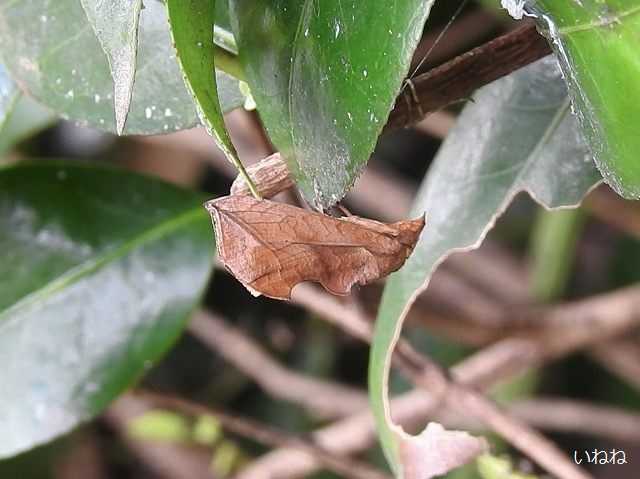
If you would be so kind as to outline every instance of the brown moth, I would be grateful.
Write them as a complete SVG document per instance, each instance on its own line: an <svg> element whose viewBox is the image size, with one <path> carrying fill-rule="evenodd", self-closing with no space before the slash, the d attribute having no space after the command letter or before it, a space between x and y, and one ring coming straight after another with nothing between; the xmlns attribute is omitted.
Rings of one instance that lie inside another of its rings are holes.
<svg viewBox="0 0 640 479"><path fill-rule="evenodd" d="M279 299L289 299L294 286L305 281L316 281L333 294L346 295L354 284L364 285L387 275L401 267L411 253L425 224L424 218L388 224L358 217L335 218L293 206L241 195L232 195L209 201L205 205L212 217L215 229L219 258L228 270L253 294Z"/></svg>

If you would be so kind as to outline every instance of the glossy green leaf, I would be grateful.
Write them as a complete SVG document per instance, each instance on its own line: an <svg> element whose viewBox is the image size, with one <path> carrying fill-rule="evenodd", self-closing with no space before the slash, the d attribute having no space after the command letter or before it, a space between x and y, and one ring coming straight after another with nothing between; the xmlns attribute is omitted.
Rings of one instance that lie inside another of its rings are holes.
<svg viewBox="0 0 640 479"><path fill-rule="evenodd" d="M30 94L43 104L65 117L83 124L115 132L114 99L114 84L107 59L79 0L33 0L26 2L5 2L0 5L0 53L8 70ZM139 43L133 96L125 130L125 134L152 134L189 128L198 123L195 106L185 87L170 38L165 5L158 0L146 0L140 16ZM221 93L230 92L231 96L222 96L223 110L227 111L241 105L244 98L239 92L237 83L225 74Z"/></svg>
<svg viewBox="0 0 640 479"><path fill-rule="evenodd" d="M539 0L533 3L532 11L538 16L560 58L564 73L569 82L572 99L590 148L605 179L620 195L635 199L640 198L640 128L640 41L640 0Z"/></svg>
<svg viewBox="0 0 640 479"><path fill-rule="evenodd" d="M195 100L202 122L209 133L215 138L218 145L229 160L241 170L243 169L225 125L219 101L215 73L215 53L217 48L214 42L214 30L216 10L215 0L167 0L168 11L172 34L179 61L184 74L186 83Z"/></svg>
<svg viewBox="0 0 640 479"><path fill-rule="evenodd" d="M400 441L409 440L397 430L386 413L388 404L387 387L389 359L406 313L419 293L426 289L432 272L445 257L456 251L466 251L477 247L500 215L518 192L527 191L538 201L549 208L568 207L578 204L589 189L600 180L570 109L565 86L554 59L549 57L480 90L462 112L456 126L444 142L419 192L411 216L427 213L427 225L412 255L401 270L390 277L386 285L377 321L369 368L370 393L383 445L392 463L399 463L397 453Z"/></svg>
<svg viewBox="0 0 640 479"><path fill-rule="evenodd" d="M341 0L230 0L230 16L245 73L265 126L273 142L285 158L305 197L316 206L325 207L338 201L352 185L371 154L406 75L414 49L420 37L433 0L399 0L377 1Z"/></svg>
<svg viewBox="0 0 640 479"><path fill-rule="evenodd" d="M114 99L116 130L117 134L122 134L131 103L136 67L136 57L138 46L138 31L140 14L142 7L142 0L81 0L82 6L97 38L107 58L114 86Z"/></svg>
<svg viewBox="0 0 640 479"><path fill-rule="evenodd" d="M0 168L0 363L3 369L0 384L0 458L10 456L56 437L95 415L134 381L167 350L181 332L188 316L197 303L211 270L213 253L209 221L199 195L150 178L117 170L62 163L41 162Z"/></svg>

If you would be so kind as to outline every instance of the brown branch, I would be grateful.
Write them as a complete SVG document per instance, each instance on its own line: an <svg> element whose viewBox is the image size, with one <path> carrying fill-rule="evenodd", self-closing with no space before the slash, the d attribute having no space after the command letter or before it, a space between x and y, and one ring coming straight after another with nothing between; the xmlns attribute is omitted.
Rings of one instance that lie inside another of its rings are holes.
<svg viewBox="0 0 640 479"><path fill-rule="evenodd" d="M559 432L565 432L578 433L622 441L640 442L640 414L630 412L616 408L591 404L586 402L551 398L537 398L512 404L509 409L512 413L526 421L544 429Z"/></svg>
<svg viewBox="0 0 640 479"><path fill-rule="evenodd" d="M546 323L550 327L518 337L506 338L479 351L452 370L453 376L460 382L484 389L506 379L522 373L531 367L562 357L581 349L605 342L629 330L640 323L640 287L636 286L611 293L596 296L580 301L539 310L539 320ZM581 325L577 327L571 324L577 321Z"/></svg>
<svg viewBox="0 0 640 479"><path fill-rule="evenodd" d="M584 205L588 211L600 221L618 230L636 238L640 238L640 207L637 201L626 200L622 198L614 192L607 186L603 185L595 190L585 198Z"/></svg>
<svg viewBox="0 0 640 479"><path fill-rule="evenodd" d="M369 409L339 420L314 432L312 436L315 442L325 449L339 455L346 455L363 451L372 445L376 438L375 425L373 417ZM245 468L238 474L236 479L262 479L266 477L277 477L281 479L304 477L316 471L321 465L311 456L291 449L279 449L266 454ZM405 425L424 420L427 416L426 411L432 410L433 402L430 396L426 395L422 390L416 390L405 394L391 401L394 419L398 422Z"/></svg>
<svg viewBox="0 0 640 479"><path fill-rule="evenodd" d="M456 101L467 98L477 89L551 53L548 43L537 31L533 24L527 24L480 46L408 81L402 93L397 99L386 126L387 130L408 126L418 122L430 112L439 110Z"/></svg>
<svg viewBox="0 0 640 479"><path fill-rule="evenodd" d="M225 430L271 447L283 447L295 449L311 456L320 464L329 470L346 478L361 479L390 479L388 475L384 474L366 463L338 456L315 443L312 438L307 439L285 433L253 420L231 414L193 402L176 397L145 392L134 395L124 399L144 401L154 406L179 411L184 414L196 416L207 415L214 416Z"/></svg>
<svg viewBox="0 0 640 479"><path fill-rule="evenodd" d="M509 411L520 419L545 429L561 432L572 432L635 442L640 440L640 430L637 426L640 416L622 410L580 402L552 399L533 399L509 405ZM316 431L314 435L316 441L337 454L354 454L367 449L375 440L375 429L370 411L355 414ZM318 469L318 465L313 458L289 449L279 449L266 454L248 466L239 474L238 479L255 479L265 477L294 478L305 476ZM433 403L430 397L420 390L415 390L395 398L391 402L394 417L397 422L406 426L434 418ZM476 423L470 423L468 417L460 417L459 413L454 416L451 409L444 411L438 411L437 419L453 427L465 427L476 430L481 426Z"/></svg>
<svg viewBox="0 0 640 479"><path fill-rule="evenodd" d="M461 362L450 370L452 376L461 384L475 388L486 389L501 381L505 381L543 363L611 338L620 334L640 323L640 287L633 287L583 300L536 311L540 318L548 318L548 322L557 324L563 319L580 316L584 320L589 317L589 328L579 328L587 331L574 331L573 326L567 326L564 331L556 332L558 339L547 344L547 336L539 334L524 338L508 338L488 347ZM367 449L375 439L375 428L369 411L347 417L315 432L315 439L326 448L340 454L348 454ZM253 463L240 477L244 479L258 478L267 471L280 473L277 477L290 478L301 477L317 469L318 465L314 458L284 449L271 452ZM434 407L439 403L423 390L415 390L392 400L391 407L395 420L402 424L411 424L433 417ZM337 312L339 308L327 309L328 303L320 302L315 306L329 313ZM345 312L345 317L353 314ZM300 285L294 295L300 291ZM563 336L568 339L564 343Z"/></svg>
<svg viewBox="0 0 640 479"><path fill-rule="evenodd" d="M575 464L566 458L565 454L552 443L518 419L501 410L492 402L465 385L451 381L438 365L416 351L406 342L399 340L393 359L399 370L415 384L434 396L437 403L444 399L458 406L460 410L471 412L476 418L488 426L535 461L560 478L585 478L590 477L581 471ZM372 337L372 320L354 308L345 307L336 298L307 285L299 285L293 294L293 301L324 317L356 337L370 342Z"/></svg>
<svg viewBox="0 0 640 479"><path fill-rule="evenodd" d="M253 340L210 312L200 311L191 321L189 331L259 384L268 384L263 388L274 397L286 400L310 409L314 413L321 413L326 417L345 417L368 408L366 392L337 385L330 382L313 379L282 366L276 361ZM623 410L576 401L548 398L538 398L522 401L506 407L512 414L529 424L548 430L587 434L619 440L640 442L640 416ZM470 429L478 429L479 425L452 411L438 411L437 421L451 427ZM638 369L640 356L629 358L628 353L638 354L640 347L627 341L619 341L606 347L624 352L625 365ZM640 371L631 368L628 373L638 373L635 378L640 377Z"/></svg>
<svg viewBox="0 0 640 479"><path fill-rule="evenodd" d="M355 411L364 409L369 405L365 394L355 389L327 381L316 380L288 369L277 362L257 343L237 329L227 324L225 320L210 312L200 311L192 318L188 328L190 333L203 342L246 375L251 378L273 397L303 406L312 413L324 419L342 417Z"/></svg>
<svg viewBox="0 0 640 479"><path fill-rule="evenodd" d="M599 345L589 351L590 357L596 361L607 370L614 375L627 382L640 391L640 342L627 339L622 339L617 341L613 341Z"/></svg>
<svg viewBox="0 0 640 479"><path fill-rule="evenodd" d="M447 26L443 36L443 31L439 28L428 28L414 52L410 71L414 72L419 65L417 73L421 73L476 46L481 42L494 35L501 27L500 23L493 12L483 9L475 9L453 18L454 22Z"/></svg>

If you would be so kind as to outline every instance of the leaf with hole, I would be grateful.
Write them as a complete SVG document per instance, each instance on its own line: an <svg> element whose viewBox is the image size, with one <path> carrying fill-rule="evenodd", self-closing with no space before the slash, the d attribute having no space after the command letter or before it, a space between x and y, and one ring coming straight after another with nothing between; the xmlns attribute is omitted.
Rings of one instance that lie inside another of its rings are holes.
<svg viewBox="0 0 640 479"><path fill-rule="evenodd" d="M179 189L160 181L123 171L64 163L22 163L0 169L0 361L3 367L0 395L0 457L12 456L63 434L102 411L112 400L145 372L172 344L184 328L186 319L197 304L210 273L213 258L209 221L199 194Z"/></svg>
<svg viewBox="0 0 640 479"><path fill-rule="evenodd" d="M391 421L387 393L390 358L405 316L418 295L427 288L432 271L452 252L475 249L518 192L526 191L548 208L570 207L579 204L583 197L600 179L570 108L565 86L554 58L548 57L480 90L464 109L455 127L443 144L418 194L413 210L414 214L427 213L430 223L405 266L388 280L378 315L369 366L370 395L386 455L398 470L402 469L399 451L408 444L420 443L421 439L409 436Z"/></svg>

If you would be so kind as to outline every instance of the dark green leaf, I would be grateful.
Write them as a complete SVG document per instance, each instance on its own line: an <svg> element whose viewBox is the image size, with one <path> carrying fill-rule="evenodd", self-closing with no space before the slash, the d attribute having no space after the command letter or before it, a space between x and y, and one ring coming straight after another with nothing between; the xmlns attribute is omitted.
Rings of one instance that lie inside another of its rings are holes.
<svg viewBox="0 0 640 479"><path fill-rule="evenodd" d="M211 269L213 252L209 221L200 196L153 179L116 170L74 165L70 163L33 163L0 169L0 363L3 367L0 396L0 457L7 457L52 439L97 414L166 351L180 333L191 310L196 306Z"/></svg>
<svg viewBox="0 0 640 479"><path fill-rule="evenodd" d="M219 101L215 73L215 55L216 48L213 35L216 11L215 0L167 0L168 11L172 34L179 61L184 74L186 83L194 98L200 112L201 120L210 134L215 137L218 144L225 154L234 164L238 163L237 154L226 129Z"/></svg>
<svg viewBox="0 0 640 479"><path fill-rule="evenodd" d="M579 204L582 198L600 179L570 109L565 86L554 58L548 57L480 90L463 111L456 126L444 142L419 192L412 215L427 213L427 225L412 255L401 270L391 276L387 282L377 320L369 371L370 393L386 453L393 458L399 440L396 431L390 428L385 412L387 401L386 381L389 356L395 343L395 335L417 295L427 287L432 272L445 257L456 251L465 251L476 248L517 193L527 191L539 202L550 208L566 207Z"/></svg>
<svg viewBox="0 0 640 479"><path fill-rule="evenodd" d="M356 0L230 0L230 15L246 76L269 135L286 160L306 198L318 206L327 206L339 200L353 183L372 151L408 70L409 63L433 0L397 0L364 2Z"/></svg>

